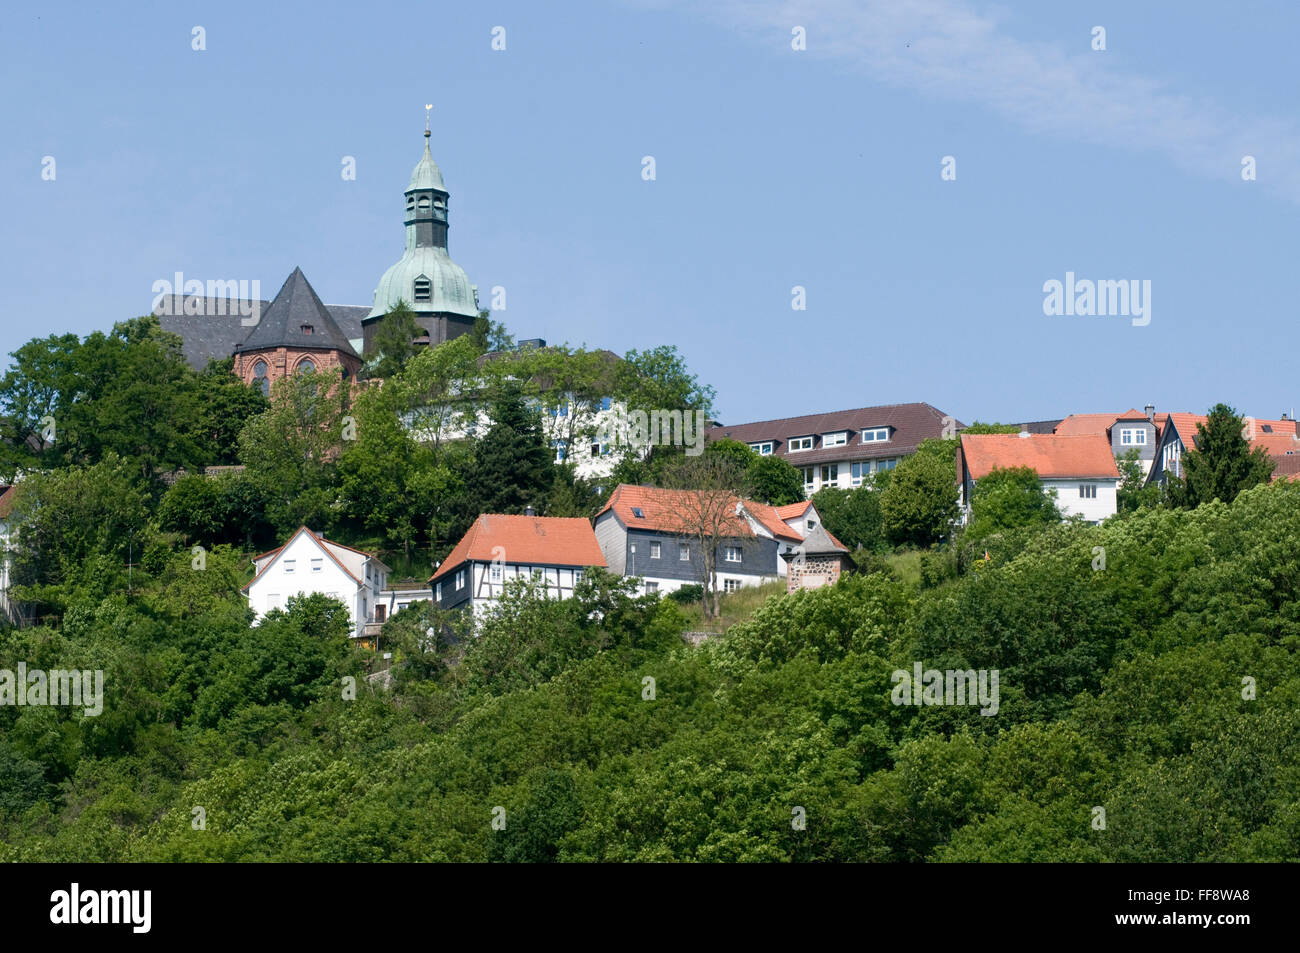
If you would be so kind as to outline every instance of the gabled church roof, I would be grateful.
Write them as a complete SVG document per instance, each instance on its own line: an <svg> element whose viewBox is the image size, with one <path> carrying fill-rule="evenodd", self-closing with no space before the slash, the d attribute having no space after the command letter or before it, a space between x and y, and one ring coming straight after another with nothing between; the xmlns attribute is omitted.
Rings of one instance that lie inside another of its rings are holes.
<svg viewBox="0 0 1300 953"><path fill-rule="evenodd" d="M234 350L245 351L286 347L326 350L337 350L350 355L357 356L348 339L333 318L299 268L295 267L276 297L264 311L258 324Z"/></svg>

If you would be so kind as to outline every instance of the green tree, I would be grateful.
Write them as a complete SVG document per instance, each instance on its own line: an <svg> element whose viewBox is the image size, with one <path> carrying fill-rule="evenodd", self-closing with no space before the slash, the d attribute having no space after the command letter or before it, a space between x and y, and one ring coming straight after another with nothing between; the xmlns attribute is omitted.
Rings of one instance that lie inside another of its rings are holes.
<svg viewBox="0 0 1300 953"><path fill-rule="evenodd" d="M387 379L402 371L417 351L414 341L425 333L417 323L415 313L404 300L400 300L379 323L372 342L373 353L370 357L373 362L368 371L368 377Z"/></svg>
<svg viewBox="0 0 1300 953"><path fill-rule="evenodd" d="M880 551L887 548L882 526L881 509L882 490L873 485L854 489L827 487L818 491L811 499L826 529L851 549L863 548L870 551ZM887 482L889 471L884 471L882 483Z"/></svg>
<svg viewBox="0 0 1300 953"><path fill-rule="evenodd" d="M1243 433L1245 426L1242 418L1229 406L1220 403L1211 408L1206 424L1198 424L1194 447L1189 447L1183 456L1183 478L1170 478L1168 491L1171 503L1176 506L1191 509L1216 499L1230 504L1243 491L1268 481L1274 466L1262 447L1251 448Z"/></svg>
<svg viewBox="0 0 1300 953"><path fill-rule="evenodd" d="M958 499L955 460L956 440L929 440L923 442L912 455L903 459L892 472L887 486L881 490L880 505L881 529L892 543L926 547L946 536L958 515Z"/></svg>
<svg viewBox="0 0 1300 953"><path fill-rule="evenodd" d="M769 503L774 506L782 506L798 502L805 498L803 480L799 470L782 458L773 455L759 456L750 463L747 473L748 492L756 499Z"/></svg>
<svg viewBox="0 0 1300 953"><path fill-rule="evenodd" d="M1133 512L1141 508L1158 505L1161 501L1162 490L1158 484L1147 482L1147 477L1142 468L1139 451L1135 448L1129 448L1116 462L1121 479L1117 489L1117 508L1120 513Z"/></svg>
<svg viewBox="0 0 1300 953"><path fill-rule="evenodd" d="M1027 526L1041 525L1059 522L1062 517L1054 499L1054 492L1044 489L1035 471L1030 467L996 468L976 482L972 493L970 522L968 528L968 537L974 539L996 532Z"/></svg>
<svg viewBox="0 0 1300 953"><path fill-rule="evenodd" d="M520 385L507 380L500 388L490 410L491 428L475 443L471 468L475 515L483 513L521 513L528 505L539 506L547 496L554 480L554 451L545 444L539 414L528 409Z"/></svg>

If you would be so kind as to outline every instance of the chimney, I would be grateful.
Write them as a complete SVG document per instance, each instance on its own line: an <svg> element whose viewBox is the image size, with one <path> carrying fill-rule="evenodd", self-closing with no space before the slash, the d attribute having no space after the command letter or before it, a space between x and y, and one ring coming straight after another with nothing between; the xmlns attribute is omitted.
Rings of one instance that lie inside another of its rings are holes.
<svg viewBox="0 0 1300 953"><path fill-rule="evenodd" d="M1154 423L1155 408L1153 404L1147 403L1144 408L1145 414L1149 422Z"/></svg>
<svg viewBox="0 0 1300 953"><path fill-rule="evenodd" d="M524 511L524 515L527 516L532 517L536 516L536 512L533 506L527 505Z"/></svg>

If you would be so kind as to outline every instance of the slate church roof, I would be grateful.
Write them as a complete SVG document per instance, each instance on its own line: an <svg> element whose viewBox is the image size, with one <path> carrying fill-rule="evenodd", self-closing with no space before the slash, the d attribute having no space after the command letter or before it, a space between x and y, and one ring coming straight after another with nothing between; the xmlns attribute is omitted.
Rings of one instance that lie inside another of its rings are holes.
<svg viewBox="0 0 1300 953"><path fill-rule="evenodd" d="M299 268L295 268L271 304L262 314L259 322L234 350L245 351L283 347L305 349L334 350L358 356L344 333L334 320Z"/></svg>
<svg viewBox="0 0 1300 953"><path fill-rule="evenodd" d="M222 360L232 355L257 327L243 324L244 316L239 309L239 302L219 298L193 297L189 299L190 309L200 312L196 314L185 314L186 298L181 295L165 296L155 309L163 330L179 335L183 339L182 352L187 362L198 371L204 369L210 360ZM324 305L325 310L354 353L360 348L363 336L361 321L370 311L370 307L346 305ZM260 300L255 302L243 302L245 311L265 318L272 302Z"/></svg>

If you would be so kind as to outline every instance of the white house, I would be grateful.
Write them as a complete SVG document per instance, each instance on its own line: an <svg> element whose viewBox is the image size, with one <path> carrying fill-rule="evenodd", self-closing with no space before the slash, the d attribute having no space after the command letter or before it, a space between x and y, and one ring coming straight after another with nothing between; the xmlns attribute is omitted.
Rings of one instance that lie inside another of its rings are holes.
<svg viewBox="0 0 1300 953"><path fill-rule="evenodd" d="M1055 491L1056 503L1063 516L1079 516L1090 522L1097 523L1116 513L1119 475L1110 442L1104 435L1095 433L1075 436L1021 432L1017 434L961 434L958 474L963 514L968 516L972 491L976 482L997 468L1029 467L1036 472L1044 490Z"/></svg>
<svg viewBox="0 0 1300 953"><path fill-rule="evenodd" d="M259 621L272 609L284 609L290 596L321 593L339 600L348 608L353 638L363 638L366 624L381 621L375 617L375 607L381 603L381 593L386 587L389 568L375 556L326 539L303 526L281 547L254 557L255 576L243 589Z"/></svg>

